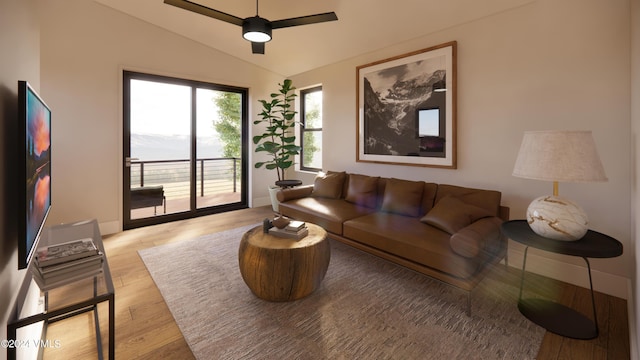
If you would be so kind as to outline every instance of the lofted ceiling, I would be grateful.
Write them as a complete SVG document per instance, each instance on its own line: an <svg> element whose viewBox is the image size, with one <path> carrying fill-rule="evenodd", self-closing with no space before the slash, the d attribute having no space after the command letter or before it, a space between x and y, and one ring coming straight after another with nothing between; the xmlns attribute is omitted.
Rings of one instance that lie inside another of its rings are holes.
<svg viewBox="0 0 640 360"><path fill-rule="evenodd" d="M259 5L259 15L271 21L332 11L336 12L339 20L330 22L274 30L272 40L266 44L265 55L252 54L250 42L243 39L241 27L168 5L161 0L93 0L104 5L233 56L284 76L290 76L410 40L451 27L524 5L535 0L307 0L260 0ZM256 15L256 0L190 0L205 6L242 18ZM425 44L426 47L438 44Z"/></svg>

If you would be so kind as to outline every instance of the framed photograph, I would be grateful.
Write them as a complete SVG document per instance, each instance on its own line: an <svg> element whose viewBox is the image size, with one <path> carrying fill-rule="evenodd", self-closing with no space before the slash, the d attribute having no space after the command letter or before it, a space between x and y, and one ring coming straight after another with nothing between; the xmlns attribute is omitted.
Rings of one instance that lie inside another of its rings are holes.
<svg viewBox="0 0 640 360"><path fill-rule="evenodd" d="M356 161L367 162L456 169L456 42L450 42L436 46L357 67L357 152Z"/></svg>

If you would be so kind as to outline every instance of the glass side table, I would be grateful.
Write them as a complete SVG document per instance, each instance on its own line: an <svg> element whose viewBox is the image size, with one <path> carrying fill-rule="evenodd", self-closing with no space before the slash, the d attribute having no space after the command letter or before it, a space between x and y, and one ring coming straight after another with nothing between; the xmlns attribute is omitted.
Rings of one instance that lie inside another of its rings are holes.
<svg viewBox="0 0 640 360"><path fill-rule="evenodd" d="M99 274L62 284L52 288L40 289L41 294L44 298L44 311L20 316L17 307L7 324L7 338L15 340L14 346L7 346L7 356L10 360L16 358L16 350L23 345L37 348L36 343L41 339L17 340L18 329L35 323L44 322L42 339L46 339L46 329L48 324L88 312L93 311L98 355L99 359L103 359L103 349L98 312L98 305L107 301L108 307L108 359L115 359L115 293L106 254L103 259L102 270ZM80 222L58 225L44 229L41 237L39 246L43 246L90 237L101 252L105 254L103 242L96 219ZM22 290L16 301L17 306L21 307L27 292ZM31 271L38 271L31 268L24 281L27 286L33 281ZM57 346L56 342L48 343L44 340L45 345Z"/></svg>
<svg viewBox="0 0 640 360"><path fill-rule="evenodd" d="M603 234L590 230L582 239L574 241L562 241L550 239L537 235L529 226L526 220L512 220L502 224L502 232L509 238L526 246L524 256L518 305L520 312L531 321L556 334L575 339L592 339L597 337L599 332L598 327L594 293L590 265L588 258L610 258L620 256L623 252L623 246L618 240ZM546 299L522 299L528 247L532 247L559 254L582 257L585 261L587 266L593 311L593 320L573 309Z"/></svg>

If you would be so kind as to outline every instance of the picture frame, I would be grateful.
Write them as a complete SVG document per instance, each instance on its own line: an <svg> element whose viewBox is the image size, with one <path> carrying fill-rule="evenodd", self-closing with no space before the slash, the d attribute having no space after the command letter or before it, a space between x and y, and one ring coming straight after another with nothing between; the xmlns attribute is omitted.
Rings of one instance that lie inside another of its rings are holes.
<svg viewBox="0 0 640 360"><path fill-rule="evenodd" d="M400 165L432 167L453 169L457 168L456 145L456 63L457 42L453 41L356 67L357 85L357 146L356 161Z"/></svg>

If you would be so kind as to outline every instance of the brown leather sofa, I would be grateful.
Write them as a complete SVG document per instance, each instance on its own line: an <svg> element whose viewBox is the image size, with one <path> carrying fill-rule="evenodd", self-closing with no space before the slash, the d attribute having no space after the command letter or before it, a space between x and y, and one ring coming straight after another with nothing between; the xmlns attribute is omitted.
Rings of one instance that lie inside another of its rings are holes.
<svg viewBox="0 0 640 360"><path fill-rule="evenodd" d="M488 267L506 257L507 241L500 231L500 224L509 218L509 208L500 205L501 193L497 191L468 188L451 185L377 177L341 172L331 172L316 178L314 184L278 191L279 208L282 215L322 226L332 238L437 279L466 291L468 296L468 313L470 309L470 293L483 277Z"/></svg>

